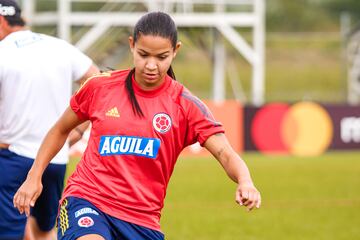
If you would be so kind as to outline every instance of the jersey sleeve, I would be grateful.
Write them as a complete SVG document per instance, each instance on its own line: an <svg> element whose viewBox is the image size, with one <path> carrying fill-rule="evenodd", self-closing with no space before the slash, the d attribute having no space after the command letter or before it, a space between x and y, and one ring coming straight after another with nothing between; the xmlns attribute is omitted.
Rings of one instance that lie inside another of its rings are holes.
<svg viewBox="0 0 360 240"><path fill-rule="evenodd" d="M202 147L208 138L214 134L219 133L224 133L223 125L215 120L212 114L206 105L199 99L193 95L185 88L181 94L181 104L186 116L187 122L187 132L186 137L185 144L188 145L199 142Z"/></svg>
<svg viewBox="0 0 360 240"><path fill-rule="evenodd" d="M64 43L69 46L67 46L66 50L67 48L67 58L70 63L72 71L72 78L74 82L77 81L83 77L89 69L93 63L93 62L88 56L83 53L78 49L72 45L66 42Z"/></svg>
<svg viewBox="0 0 360 240"><path fill-rule="evenodd" d="M91 104L94 93L94 84L96 77L97 76L95 76L88 79L82 84L77 92L71 97L70 102L70 106L72 110L76 113L79 118L83 120L87 120L89 119L90 111Z"/></svg>

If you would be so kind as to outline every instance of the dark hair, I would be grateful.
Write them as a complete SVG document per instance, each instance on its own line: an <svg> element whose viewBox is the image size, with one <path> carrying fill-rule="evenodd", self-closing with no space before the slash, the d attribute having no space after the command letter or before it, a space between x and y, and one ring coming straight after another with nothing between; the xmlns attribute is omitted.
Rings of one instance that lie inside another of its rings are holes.
<svg viewBox="0 0 360 240"><path fill-rule="evenodd" d="M10 26L22 26L22 27L26 25L26 23L22 17L6 16L4 16L4 17Z"/></svg>
<svg viewBox="0 0 360 240"><path fill-rule="evenodd" d="M174 22L168 14L161 12L150 12L140 18L140 19L136 24L134 28L133 36L134 44L141 35L145 35L158 36L169 39L174 49L175 49L177 42L177 30L176 26ZM139 116L143 117L144 115L138 103L133 89L132 82L132 76L135 71L134 67L129 73L126 79L126 87L132 106L134 113ZM175 75L171 66L170 67L167 72L168 75L176 81Z"/></svg>

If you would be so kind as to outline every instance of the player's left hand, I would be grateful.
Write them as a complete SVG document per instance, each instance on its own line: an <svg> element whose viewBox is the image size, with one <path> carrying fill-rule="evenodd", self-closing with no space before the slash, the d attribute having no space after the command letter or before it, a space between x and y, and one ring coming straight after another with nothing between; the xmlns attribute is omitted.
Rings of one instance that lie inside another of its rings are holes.
<svg viewBox="0 0 360 240"><path fill-rule="evenodd" d="M248 211L250 211L255 208L260 208L261 202L261 197L260 193L253 184L254 183L239 183L237 187L236 194L236 201L239 205L244 206L246 207Z"/></svg>
<svg viewBox="0 0 360 240"><path fill-rule="evenodd" d="M41 178L37 179L36 177L35 179L28 176L24 183L23 183L14 196L13 201L14 207L18 209L20 213L21 214L25 213L27 217L30 215L30 208L35 206L35 202L40 195L42 191L43 187L41 182Z"/></svg>

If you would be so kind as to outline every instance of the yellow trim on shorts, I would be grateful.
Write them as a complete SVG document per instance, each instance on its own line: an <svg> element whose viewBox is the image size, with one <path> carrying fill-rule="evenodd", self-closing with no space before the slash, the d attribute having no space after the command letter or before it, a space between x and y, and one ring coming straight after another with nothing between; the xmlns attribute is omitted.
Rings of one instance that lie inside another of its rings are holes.
<svg viewBox="0 0 360 240"><path fill-rule="evenodd" d="M65 232L69 227L68 213L66 208L68 203L68 200L66 199L65 198L61 205L60 209L59 220L60 218L59 226L61 230L62 235L64 235Z"/></svg>

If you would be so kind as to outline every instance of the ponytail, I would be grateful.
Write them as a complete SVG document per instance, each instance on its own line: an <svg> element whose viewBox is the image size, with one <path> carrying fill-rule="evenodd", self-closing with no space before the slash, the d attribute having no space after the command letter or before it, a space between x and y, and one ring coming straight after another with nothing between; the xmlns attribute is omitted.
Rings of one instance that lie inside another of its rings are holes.
<svg viewBox="0 0 360 240"><path fill-rule="evenodd" d="M126 78L126 79L125 83L127 92L131 103L133 112L140 117L144 117L144 115L136 98L133 87L132 82L132 77L135 71L135 68L133 68L129 73ZM176 80L176 78L173 70L171 66L170 67L167 72L167 73L172 79Z"/></svg>
<svg viewBox="0 0 360 240"><path fill-rule="evenodd" d="M170 67L167 72L167 73L172 79L176 80L175 74L173 70L171 64Z"/></svg>
<svg viewBox="0 0 360 240"><path fill-rule="evenodd" d="M129 73L126 78L126 82L125 80L126 85L126 89L132 106L133 112L140 117L144 117L144 115L136 98L133 87L132 82L132 77L135 71L135 68L133 68Z"/></svg>

